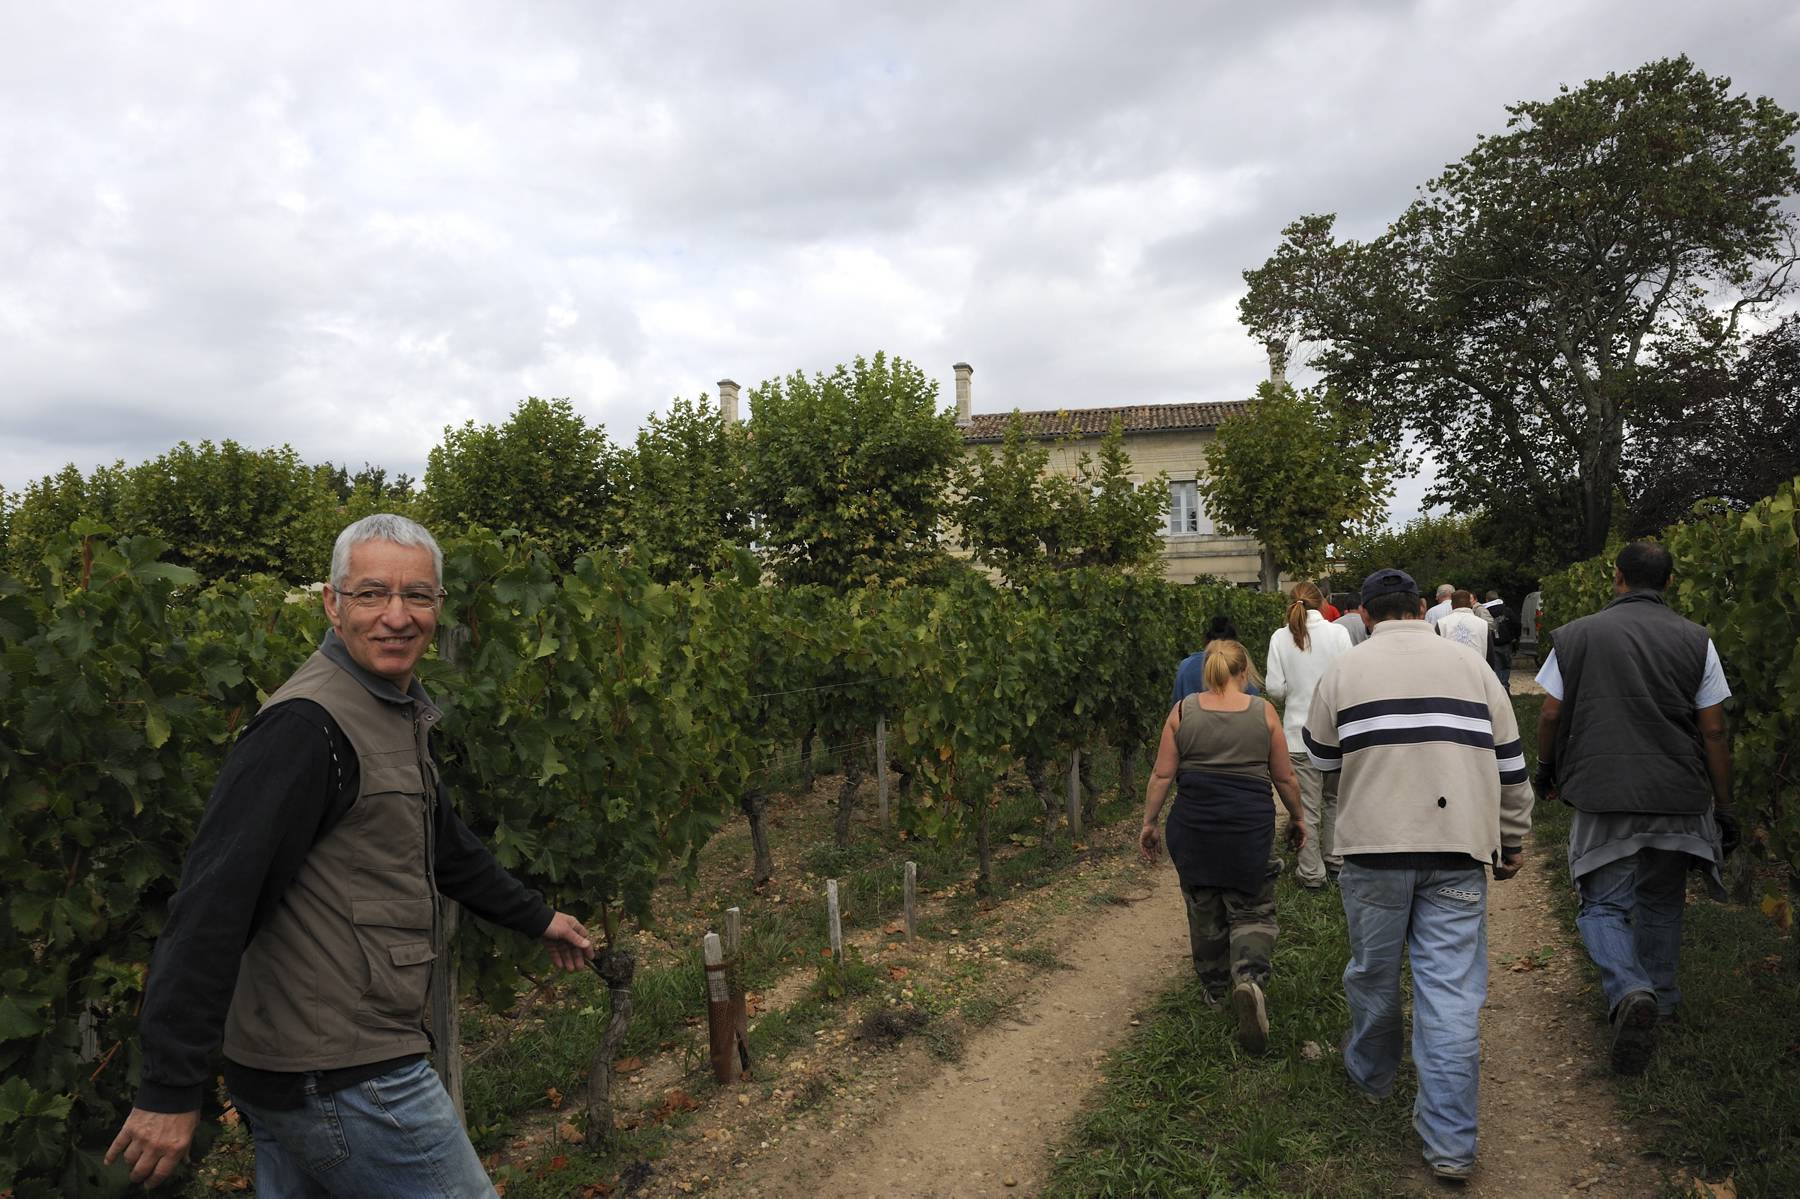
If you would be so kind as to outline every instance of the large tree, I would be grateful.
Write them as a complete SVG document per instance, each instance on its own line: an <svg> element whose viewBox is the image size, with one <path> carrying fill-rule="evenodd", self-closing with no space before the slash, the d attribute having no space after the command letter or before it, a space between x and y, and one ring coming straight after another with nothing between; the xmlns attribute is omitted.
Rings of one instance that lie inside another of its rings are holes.
<svg viewBox="0 0 1800 1199"><path fill-rule="evenodd" d="M1330 215L1303 217L1286 228L1281 246L1262 267L1244 273L1250 287L1239 312L1254 336L1270 344L1309 343L1318 348L1312 362L1341 394L1364 405L1390 433L1409 428L1434 454L1442 471L1435 498L1462 510L1529 510L1545 524L1574 504L1577 520L1568 557L1597 553L1611 528L1628 428L1638 410L1665 402L1673 366L1728 353L1744 313L1786 295L1796 260L1796 216L1781 205L1800 185L1791 144L1800 120L1768 99L1733 94L1728 78L1708 76L1683 56L1562 90L1554 99L1513 104L1507 132L1486 138L1429 184L1384 234L1368 242L1335 239Z"/></svg>
<svg viewBox="0 0 1800 1199"><path fill-rule="evenodd" d="M917 580L943 569L940 535L950 470L962 443L951 412L938 409L936 383L911 363L880 354L810 376L798 372L751 390L745 493L757 518L757 544L781 581L842 588Z"/></svg>
<svg viewBox="0 0 1800 1199"><path fill-rule="evenodd" d="M1144 483L1133 483L1120 422L1116 419L1094 454L1079 453L1074 476L1048 473L1050 443L1027 435L1021 415L1014 413L998 451L982 445L958 464L954 473L955 515L962 542L979 562L994 569L1014 585L1023 585L1046 573L1088 566L1134 571L1160 571L1161 531L1168 500L1163 475Z"/></svg>
<svg viewBox="0 0 1800 1199"><path fill-rule="evenodd" d="M633 545L655 577L668 580L708 574L733 564L732 547L748 545L752 539L750 513L744 492L744 430L735 423L728 424L704 395L698 401L676 398L666 415L652 415L631 446L620 453L615 470L620 539Z"/></svg>
<svg viewBox="0 0 1800 1199"><path fill-rule="evenodd" d="M539 541L565 569L579 554L613 543L615 519L612 509L614 449L601 426L590 426L567 399L542 400L532 396L521 403L503 425L447 427L442 444L430 450L424 482L426 514L440 534L479 525L496 531L516 529Z"/></svg>
<svg viewBox="0 0 1800 1199"><path fill-rule="evenodd" d="M1261 576L1264 590L1277 590L1282 571L1300 574L1321 572L1332 548L1346 537L1378 524L1384 515L1396 458L1387 445L1371 435L1367 415L1338 404L1327 394L1306 394L1286 385L1264 382L1245 412L1222 421L1206 452L1206 464L1196 487L1215 523L1227 533L1254 535L1262 544Z"/></svg>
<svg viewBox="0 0 1800 1199"><path fill-rule="evenodd" d="M1624 531L1629 536L1651 535L1686 516L1698 500L1715 497L1742 511L1800 474L1800 316L1790 316L1771 329L1749 340L1743 355L1726 369L1697 369L1684 381L1675 403L1638 421L1627 446L1625 462L1629 514Z"/></svg>

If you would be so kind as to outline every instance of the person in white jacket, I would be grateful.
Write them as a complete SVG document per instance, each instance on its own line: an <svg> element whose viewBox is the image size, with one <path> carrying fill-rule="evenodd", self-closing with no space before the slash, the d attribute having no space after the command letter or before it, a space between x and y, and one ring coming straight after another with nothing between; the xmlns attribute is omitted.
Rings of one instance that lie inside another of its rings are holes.
<svg viewBox="0 0 1800 1199"><path fill-rule="evenodd" d="M1300 787L1306 823L1315 832L1300 849L1296 875L1302 887L1320 891L1343 864L1333 844L1337 783L1336 775L1320 771L1307 756L1302 734L1316 686L1332 661L1352 648L1349 631L1325 619L1320 609L1325 597L1313 582L1300 582L1291 591L1286 625L1273 634L1268 648L1265 693L1284 702L1283 728Z"/></svg>

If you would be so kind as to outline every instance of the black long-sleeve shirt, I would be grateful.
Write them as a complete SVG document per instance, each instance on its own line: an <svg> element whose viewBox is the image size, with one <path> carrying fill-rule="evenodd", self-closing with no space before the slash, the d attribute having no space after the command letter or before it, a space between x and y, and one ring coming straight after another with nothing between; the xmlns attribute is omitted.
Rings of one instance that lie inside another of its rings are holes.
<svg viewBox="0 0 1800 1199"><path fill-rule="evenodd" d="M348 738L321 705L297 698L264 711L251 722L227 757L187 856L182 879L155 947L140 1022L143 1061L137 1107L158 1112L196 1111L212 1069L245 948L277 906L314 844L352 807L360 791L359 761ZM487 920L536 939L554 915L539 896L508 874L455 813L444 788L439 789L435 817L437 890ZM234 1091L275 1108L297 1103L303 1075L257 1070L227 1061L227 1081ZM344 1087L392 1067L393 1062L330 1072L321 1089Z"/></svg>

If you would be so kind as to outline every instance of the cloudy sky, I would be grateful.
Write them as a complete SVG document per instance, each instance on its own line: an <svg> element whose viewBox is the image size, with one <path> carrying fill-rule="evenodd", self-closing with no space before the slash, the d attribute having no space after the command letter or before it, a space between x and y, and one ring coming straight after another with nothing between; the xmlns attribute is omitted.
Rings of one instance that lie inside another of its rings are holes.
<svg viewBox="0 0 1800 1199"><path fill-rule="evenodd" d="M10 489L63 465L147 459L185 438L293 445L304 457L418 473L446 423L501 421L523 396L563 396L621 440L669 400L885 349L924 365L951 395L951 363L973 362L977 411L1242 398L1267 369L1234 317L1242 270L1261 263L1293 216L1334 210L1349 235L1377 233L1431 174L1504 124L1504 104L1682 51L1743 89L1800 108L1800 11L1788 0L1700 5L1688 0L1372 3L1102 2L610 4L146 3L127 5L8 4L0 48L0 484ZM1394 517L1416 510L1417 484L1403 488Z"/></svg>

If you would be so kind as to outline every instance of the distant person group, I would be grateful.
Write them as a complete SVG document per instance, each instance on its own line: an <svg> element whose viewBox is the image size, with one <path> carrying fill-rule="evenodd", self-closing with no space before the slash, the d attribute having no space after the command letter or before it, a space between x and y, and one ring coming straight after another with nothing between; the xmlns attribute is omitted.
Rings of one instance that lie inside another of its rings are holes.
<svg viewBox="0 0 1800 1199"><path fill-rule="evenodd" d="M1271 638L1262 680L1228 620L1214 620L1205 649L1183 661L1148 786L1139 848L1152 861L1165 839L1187 902L1193 963L1205 1003L1230 1006L1242 1047L1260 1053L1270 1038L1268 988L1277 933L1271 785L1286 811L1298 885L1313 892L1337 885L1346 919L1350 956L1343 978L1350 1023L1339 1048L1349 1085L1374 1104L1392 1094L1403 1052L1402 959L1411 961L1414 1122L1427 1166L1443 1181L1470 1179L1478 1155L1479 1017L1487 992L1486 907L1488 879L1509 880L1523 867L1535 793L1575 808L1568 858L1581 898L1579 933L1600 971L1611 1024L1610 1065L1621 1074L1643 1071L1654 1052L1656 1025L1678 1009L1676 974L1686 871L1699 867L1720 896L1719 867L1740 836L1732 813L1729 746L1721 704L1730 693L1707 631L1670 612L1662 597L1672 570L1668 553L1651 543L1632 543L1617 558L1614 602L1597 614L1562 626L1537 678L1544 690L1537 778L1530 777L1507 684L1520 621L1494 591L1479 603L1471 591L1444 584L1430 606L1404 569L1378 570L1363 580L1355 609L1335 616L1314 583L1294 586L1286 622ZM1173 788L1165 838L1158 823Z"/></svg>

